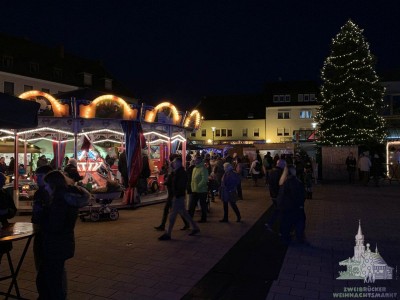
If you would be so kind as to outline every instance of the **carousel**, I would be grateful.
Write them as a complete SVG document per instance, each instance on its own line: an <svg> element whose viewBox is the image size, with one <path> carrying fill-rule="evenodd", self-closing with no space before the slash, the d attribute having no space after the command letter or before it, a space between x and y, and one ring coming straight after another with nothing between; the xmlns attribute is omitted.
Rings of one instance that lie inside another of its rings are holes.
<svg viewBox="0 0 400 300"><path fill-rule="evenodd" d="M120 153L126 153L129 184L125 191L123 201L127 204L140 204L143 195L138 194L135 188L142 168L142 156L148 155L151 174L148 179L149 187L149 193L162 191L162 172L165 163L171 153L176 153L179 148L182 153L186 153L186 133L199 129L201 121L200 113L196 110L189 112L180 112L172 103L165 101L155 106L129 104L123 99L114 95L100 95L92 99L88 99L74 96L74 91L62 95L58 97L39 91L29 91L18 96L25 101L32 101L40 104L38 115L38 126L30 129L9 129L0 128L0 140L14 143L14 153L1 153L7 158L14 157L16 166L24 165L25 171L24 176L13 174L13 178L14 194L14 201L19 209L31 209L34 190L34 172L39 157L47 159L52 166L57 169L62 169L66 162L67 158L76 158L78 162L78 170L83 179L81 184L95 188L105 187L109 181L120 181L117 170L117 164ZM41 153L29 153L31 147L39 148ZM186 155L181 156L185 161ZM79 96L79 89L75 94ZM19 153L23 149L23 153Z"/></svg>

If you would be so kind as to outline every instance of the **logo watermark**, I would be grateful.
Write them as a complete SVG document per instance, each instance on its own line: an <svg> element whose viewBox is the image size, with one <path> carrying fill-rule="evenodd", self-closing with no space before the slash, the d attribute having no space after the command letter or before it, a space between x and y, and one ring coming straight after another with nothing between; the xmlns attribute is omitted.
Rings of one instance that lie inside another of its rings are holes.
<svg viewBox="0 0 400 300"><path fill-rule="evenodd" d="M376 280L392 280L394 268L388 265L379 253L377 245L376 245L374 250L370 250L370 243L364 244L364 235L362 234L361 221L359 221L358 231L355 237L354 256L339 262L339 266L346 266L346 271L339 271L339 277L335 278L338 280L361 280L365 283L375 283ZM386 287L378 286L354 286L352 287L344 287L343 292L333 293L333 298L354 298L358 299L367 298L380 298L393 299L397 298L397 293L388 291ZM396 268L396 277L397 275L397 266Z"/></svg>

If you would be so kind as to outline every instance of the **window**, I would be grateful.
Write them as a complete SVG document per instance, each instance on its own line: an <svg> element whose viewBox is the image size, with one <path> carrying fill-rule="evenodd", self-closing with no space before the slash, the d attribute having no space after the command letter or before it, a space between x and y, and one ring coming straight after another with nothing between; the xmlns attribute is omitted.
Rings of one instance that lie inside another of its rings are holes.
<svg viewBox="0 0 400 300"><path fill-rule="evenodd" d="M290 132L289 128L277 128L277 136L289 136Z"/></svg>
<svg viewBox="0 0 400 300"><path fill-rule="evenodd" d="M3 67L8 68L12 68L13 66L13 57L11 56L4 55L2 59L2 63Z"/></svg>
<svg viewBox="0 0 400 300"><path fill-rule="evenodd" d="M254 129L253 136L255 137L259 137L259 128L255 128L257 129Z"/></svg>
<svg viewBox="0 0 400 300"><path fill-rule="evenodd" d="M44 92L48 94L50 94L50 89L44 88L42 88L42 92Z"/></svg>
<svg viewBox="0 0 400 300"><path fill-rule="evenodd" d="M33 86L28 85L24 85L24 92L33 90Z"/></svg>
<svg viewBox="0 0 400 300"><path fill-rule="evenodd" d="M215 136L220 137L221 135L221 130L220 129L216 129L215 132Z"/></svg>
<svg viewBox="0 0 400 300"><path fill-rule="evenodd" d="M232 137L232 129L227 129L227 135L228 137Z"/></svg>
<svg viewBox="0 0 400 300"><path fill-rule="evenodd" d="M286 94L287 95L273 95L273 102L290 102L291 100L291 99L290 95Z"/></svg>
<svg viewBox="0 0 400 300"><path fill-rule="evenodd" d="M226 137L227 135L227 130L225 129L221 129L221 135L222 137Z"/></svg>
<svg viewBox="0 0 400 300"><path fill-rule="evenodd" d="M83 84L87 86L91 86L92 84L92 74L87 73L83 73Z"/></svg>
<svg viewBox="0 0 400 300"><path fill-rule="evenodd" d="M304 95L302 94L298 94L298 102L303 102Z"/></svg>
<svg viewBox="0 0 400 300"><path fill-rule="evenodd" d="M278 119L290 119L290 112L284 111L282 112L278 112Z"/></svg>
<svg viewBox="0 0 400 300"><path fill-rule="evenodd" d="M105 78L105 88L109 90L112 90L112 79Z"/></svg>
<svg viewBox="0 0 400 300"><path fill-rule="evenodd" d="M313 101L315 101L316 100L315 95L316 94L310 94L310 99L308 100Z"/></svg>
<svg viewBox="0 0 400 300"><path fill-rule="evenodd" d="M309 100L309 94L304 94L304 99L303 97L304 102L308 102Z"/></svg>
<svg viewBox="0 0 400 300"><path fill-rule="evenodd" d="M206 134L206 129L202 129L201 134L202 137L206 137L207 133Z"/></svg>
<svg viewBox="0 0 400 300"><path fill-rule="evenodd" d="M13 82L9 82L5 81L4 84L4 93L10 95L14 95L14 84Z"/></svg>
<svg viewBox="0 0 400 300"><path fill-rule="evenodd" d="M30 72L35 74L39 73L39 64L35 62L30 62L29 69L30 67Z"/></svg>
<svg viewBox="0 0 400 300"><path fill-rule="evenodd" d="M63 75L63 70L60 68L54 68L53 71L53 75L55 79L62 79Z"/></svg>
<svg viewBox="0 0 400 300"><path fill-rule="evenodd" d="M191 132L190 136L192 137L196 137L196 132Z"/></svg>
<svg viewBox="0 0 400 300"><path fill-rule="evenodd" d="M249 129L246 128L242 129L242 135L243 137L247 137L248 135L248 130Z"/></svg>
<svg viewBox="0 0 400 300"><path fill-rule="evenodd" d="M301 110L300 113L300 119L311 119L312 117L312 111L310 110Z"/></svg>

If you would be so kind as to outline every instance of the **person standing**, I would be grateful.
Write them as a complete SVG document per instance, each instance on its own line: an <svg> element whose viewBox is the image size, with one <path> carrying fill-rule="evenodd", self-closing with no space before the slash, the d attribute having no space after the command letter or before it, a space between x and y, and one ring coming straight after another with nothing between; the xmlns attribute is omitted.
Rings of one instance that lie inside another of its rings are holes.
<svg viewBox="0 0 400 300"><path fill-rule="evenodd" d="M253 186L255 187L257 186L258 178L260 178L261 174L261 169L262 167L261 162L259 162L256 158L251 164L249 172L250 173L253 180L254 184Z"/></svg>
<svg viewBox="0 0 400 300"><path fill-rule="evenodd" d="M371 175L375 184L376 187L378 187L380 178L384 175L384 171L383 168L382 163L378 154L374 154L371 164Z"/></svg>
<svg viewBox="0 0 400 300"><path fill-rule="evenodd" d="M265 174L265 182L267 186L269 183L269 174L271 171L273 167L273 159L269 150L266 155L264 157L262 162L264 174Z"/></svg>
<svg viewBox="0 0 400 300"><path fill-rule="evenodd" d="M77 167L77 160L74 158L70 158L67 165L64 169L64 171L69 178L71 179L75 182L78 182L83 179L82 178L79 173Z"/></svg>
<svg viewBox="0 0 400 300"><path fill-rule="evenodd" d="M122 183L125 189L128 188L129 182L128 170L127 163L126 151L124 150L121 154L120 152L118 163L118 171L120 172L122 180Z"/></svg>
<svg viewBox="0 0 400 300"><path fill-rule="evenodd" d="M366 186L368 185L370 174L371 162L368 156L364 153L359 160L359 165L361 176L361 180L363 185Z"/></svg>
<svg viewBox="0 0 400 300"><path fill-rule="evenodd" d="M237 218L236 222L241 222L241 215L239 210L236 204L237 198L238 200L237 187L241 180L240 175L236 173L233 169L232 165L229 163L224 163L223 168L224 166L224 174L221 181L221 198L223 202L224 215L220 222L229 222L228 215L228 202L232 208L235 213Z"/></svg>
<svg viewBox="0 0 400 300"><path fill-rule="evenodd" d="M290 232L293 226L295 229L297 242L304 243L304 235L306 218L304 209L305 193L304 184L296 177L296 167L290 165L285 168L280 181L279 194L277 200L278 209L281 211L281 226L280 230L281 234L282 242L287 245L291 242Z"/></svg>
<svg viewBox="0 0 400 300"><path fill-rule="evenodd" d="M269 186L269 190L270 196L272 203L272 212L270 217L265 225L268 230L272 232L273 231L273 227L280 215L280 212L277 206L277 199L279 192L280 184L279 186L279 181L282 175L283 171L286 166L286 161L282 159L281 159L279 160L278 160L275 167L274 167L270 173Z"/></svg>
<svg viewBox="0 0 400 300"><path fill-rule="evenodd" d="M193 219L196 207L198 202L200 202L201 210L201 219L197 222L202 223L207 223L207 206L206 202L208 190L208 171L204 165L203 160L199 155L195 160L195 166L192 173L191 190L192 188L192 200L189 206L189 214Z"/></svg>
<svg viewBox="0 0 400 300"><path fill-rule="evenodd" d="M354 183L355 176L357 163L356 158L354 157L352 152L351 151L346 159L346 164L348 175L350 185L352 183Z"/></svg>
<svg viewBox="0 0 400 300"><path fill-rule="evenodd" d="M192 230L189 235L192 236L198 234L200 230L197 224L193 220L188 213L186 209L185 202L185 197L188 179L186 172L182 165L182 161L181 157L177 157L172 161L172 166L174 170L171 177L172 187L171 186L172 202L172 210L169 219L168 230L158 238L162 241L166 240L170 240L172 232L176 219L177 215L179 214L185 219L187 223L190 223Z"/></svg>
<svg viewBox="0 0 400 300"><path fill-rule="evenodd" d="M49 195L49 205L44 207L41 219L41 224L40 228L43 240L41 249L42 257L36 279L37 288L39 295L39 299L66 299L65 291L63 281L65 261L73 257L75 253L75 244L74 229L78 214L78 207L71 204L71 202L76 202L84 197L84 201L88 201L90 196L87 192L85 193L77 187L69 185L69 179L59 171L51 171L44 177L45 189ZM76 201L70 201L71 199Z"/></svg>
<svg viewBox="0 0 400 300"><path fill-rule="evenodd" d="M6 175L8 168L5 162L5 158L4 157L0 157L0 188L1 188L5 185L6 179Z"/></svg>
<svg viewBox="0 0 400 300"><path fill-rule="evenodd" d="M167 200L165 203L163 213L161 224L153 228L157 230L158 231L164 231L168 216L172 207L173 201L173 173L172 162L175 158L180 157L176 154L171 154L169 158L170 162L170 164L167 169L167 172L166 177L164 181L164 185L167 187L168 197L167 195ZM189 228L189 223L182 217L183 223L184 221L184 227L180 230L185 230Z"/></svg>

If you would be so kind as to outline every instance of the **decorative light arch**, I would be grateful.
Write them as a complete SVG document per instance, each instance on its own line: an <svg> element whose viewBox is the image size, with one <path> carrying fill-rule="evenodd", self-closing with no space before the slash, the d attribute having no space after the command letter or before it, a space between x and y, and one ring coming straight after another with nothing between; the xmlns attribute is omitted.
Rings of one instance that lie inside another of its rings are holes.
<svg viewBox="0 0 400 300"><path fill-rule="evenodd" d="M27 99L37 101L33 98L35 98L39 96L46 98L50 103L52 107L53 111L55 117L61 117L68 116L69 114L69 108L68 104L62 104L56 99L50 95L44 92L35 90L31 90L23 93L18 97L25 100Z"/></svg>
<svg viewBox="0 0 400 300"><path fill-rule="evenodd" d="M195 117L194 124L196 129L198 129L200 125L201 120L201 116L198 110L193 110L185 120L184 125L184 127L189 127L190 122L194 116L194 119Z"/></svg>
<svg viewBox="0 0 400 300"><path fill-rule="evenodd" d="M156 115L159 110L165 107L171 109L173 116L173 124L176 125L179 123L181 118L176 107L172 104L169 102L163 102L159 104L156 107L151 110L149 110L146 112L145 119L146 122L154 122L155 120Z"/></svg>
<svg viewBox="0 0 400 300"><path fill-rule="evenodd" d="M123 119L136 119L137 115L137 110L130 107L125 100L119 97L112 95L104 95L99 97L98 97L91 102L91 104L87 105L80 105L80 117L85 118L93 118L95 117L96 109L96 105L101 102L109 100L114 101L121 105L123 108Z"/></svg>

